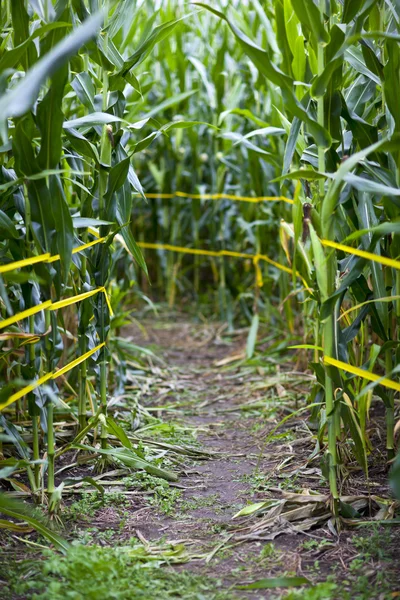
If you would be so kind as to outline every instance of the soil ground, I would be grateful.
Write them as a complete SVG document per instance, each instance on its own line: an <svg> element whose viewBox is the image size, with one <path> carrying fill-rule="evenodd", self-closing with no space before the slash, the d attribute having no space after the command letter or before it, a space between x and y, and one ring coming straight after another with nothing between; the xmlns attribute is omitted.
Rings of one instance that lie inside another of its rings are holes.
<svg viewBox="0 0 400 600"><path fill-rule="evenodd" d="M231 598L272 599L286 593L284 589L239 590L239 586L275 577L306 577L313 586L289 597L313 600L336 598L382 599L400 597L400 568L397 560L399 537L397 528L368 525L361 529L342 527L340 532L329 517L329 493L321 473L318 456L311 457L315 446L315 432L309 426L305 413L289 420L275 431L280 420L305 404L312 377L291 359L284 359L279 350L261 346L261 358L254 361L243 361L247 331L228 334L224 326L196 324L175 315L166 321L145 322L142 331L135 327L125 329L123 335L153 351L163 362L152 362L139 400L145 411L160 418L167 429L164 439L157 438L162 453L168 444L197 449L205 454L175 461L180 477L157 502L155 495L132 491L124 497L120 509L111 503L81 515L89 505L78 506L74 527L68 527L72 536L90 543L94 540L104 546L118 544L133 536L149 548L167 543L183 550L188 561L168 568L202 575L205 580L218 582L219 589L232 589ZM304 501L299 506L303 513L293 521L282 513L266 524L263 513L232 519L236 513L251 504L276 500L289 502L292 494L308 494L311 490L325 498L316 509ZM344 479L343 494L366 494L365 481L356 466L350 462L352 488ZM8 538L2 541L3 561L21 558L21 544L14 539L11 551ZM371 480L373 495L389 498L386 475ZM372 472L383 473L380 465L371 465ZM213 598L212 591L198 598ZM144 441L146 429L141 427L141 436ZM69 474L81 474L81 467Z"/></svg>
<svg viewBox="0 0 400 600"><path fill-rule="evenodd" d="M273 361L252 369L236 368L237 359L243 357L247 332L231 337L224 334L224 327L195 325L184 321L161 323L146 328L146 334L138 343L149 346L163 358L174 374L176 390L162 398L150 398L145 405L175 404L174 412L162 411L163 420L179 420L184 426L198 430L197 438L204 449L213 453L212 458L195 466L182 481L186 487L173 515L167 517L151 507L137 515L137 527L146 539L155 541L161 538L188 540L199 552L220 549L206 560L193 560L181 568L197 571L208 577L222 578L226 586L250 583L262 579L284 575L304 576L316 583L330 579L337 581L335 571L341 571L339 580L345 581L356 597L358 587L369 598L379 598L383 592L377 583L377 574L384 565L393 580L392 592L400 590L400 567L393 562L395 551L399 543L398 530L373 529L372 534L376 548L385 545L387 552L372 552L368 544L358 540L371 537L371 527L360 535L359 531L343 530L335 537L326 522L321 526L302 533L287 533L275 537L274 530L248 535L248 541L237 541L237 536L230 537L237 527L231 517L246 505L279 496L279 490L298 492L311 489L321 494L328 494L328 489L321 475L318 460L308 461L315 443L304 419L290 421L276 432L275 438L266 445L266 437L286 413L283 405L288 398L303 403L309 390L310 380L293 369L294 363L281 361L277 356ZM273 598L278 591L240 591L240 598ZM352 487L346 494L365 493L365 483L356 470ZM385 477L372 482L375 494L388 495L387 481ZM285 375L298 374L287 385ZM138 331L126 331L127 335L133 334L137 339ZM351 541L355 535L356 547ZM256 407L264 404L262 411Z"/></svg>

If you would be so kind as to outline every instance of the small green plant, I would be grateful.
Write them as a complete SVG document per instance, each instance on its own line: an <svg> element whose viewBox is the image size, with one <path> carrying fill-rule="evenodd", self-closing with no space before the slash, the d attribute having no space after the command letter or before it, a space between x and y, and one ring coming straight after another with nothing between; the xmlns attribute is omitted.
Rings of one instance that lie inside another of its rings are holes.
<svg viewBox="0 0 400 600"><path fill-rule="evenodd" d="M203 508L213 507L217 510L222 509L218 505L220 501L218 494L213 494L201 497L188 500L183 500L179 505L179 509L186 512Z"/></svg>
<svg viewBox="0 0 400 600"><path fill-rule="evenodd" d="M312 587L308 589L294 590L280 597L283 600L332 600L339 598L338 593L339 588L337 584L332 582L322 582L324 583L319 583ZM341 595L341 599L342 598L347 600L347 597Z"/></svg>
<svg viewBox="0 0 400 600"><path fill-rule="evenodd" d="M11 576L7 591L8 597L13 593L39 600L64 600L68 598L75 600L133 600L165 600L183 598L187 600L198 600L202 598L209 600L227 600L232 596L220 590L221 585L218 581L186 572L172 572L160 566L167 560L163 555L154 556L148 555L142 546L133 542L128 546L114 548L76 544L72 545L64 556L48 551L44 553L45 559L35 564L30 563L30 579L20 579L15 572Z"/></svg>
<svg viewBox="0 0 400 600"><path fill-rule="evenodd" d="M265 473L259 471L259 470L255 469L252 473L247 474L247 473L240 477L239 480L249 484L254 491L260 491L267 490L269 483L266 477Z"/></svg>
<svg viewBox="0 0 400 600"><path fill-rule="evenodd" d="M279 553L274 544L270 542L266 544L265 544L261 550L259 555L260 561L264 561L267 559L278 558L276 557L280 554Z"/></svg>
<svg viewBox="0 0 400 600"><path fill-rule="evenodd" d="M384 529L379 529L378 527L374 527L370 535L362 536L357 535L352 537L351 541L355 548L367 558L370 558L379 560L383 560L388 557L388 549L390 545L391 539L389 531Z"/></svg>
<svg viewBox="0 0 400 600"><path fill-rule="evenodd" d="M167 481L143 472L138 472L131 476L124 478L122 482L127 489L131 489L132 488L152 492L148 500L150 504L155 506L160 509L163 513L168 514L172 513L176 504L181 497L181 491L170 486Z"/></svg>
<svg viewBox="0 0 400 600"><path fill-rule="evenodd" d="M334 545L335 544L331 541L327 539L323 539L319 540L315 539L311 539L303 542L302 546L304 550L308 551L312 550L317 551L321 550L326 547Z"/></svg>
<svg viewBox="0 0 400 600"><path fill-rule="evenodd" d="M74 521L82 520L87 521L94 517L97 511L105 507L111 507L121 511L122 508L127 508L130 504L129 499L121 492L115 492L102 494L99 492L89 492L84 494L83 494L81 498L65 508L65 517Z"/></svg>

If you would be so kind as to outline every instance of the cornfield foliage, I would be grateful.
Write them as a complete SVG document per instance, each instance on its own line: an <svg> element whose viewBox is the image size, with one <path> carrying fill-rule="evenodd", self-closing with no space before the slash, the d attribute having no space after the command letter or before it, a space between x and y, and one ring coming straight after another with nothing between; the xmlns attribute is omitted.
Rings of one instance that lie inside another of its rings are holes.
<svg viewBox="0 0 400 600"><path fill-rule="evenodd" d="M253 356L260 319L282 328L283 322L300 352L307 353L316 380L307 403L318 424L316 441L336 512L339 508L341 464L349 451L368 476L368 457L376 451L367 433L371 406L383 403L386 416L386 449L389 462L395 456L395 422L398 415L400 316L400 3L396 0L257 0L187 4L178 0L70 0L6 0L1 4L0 101L1 168L0 227L0 312L2 477L8 482L14 472L26 472L30 492L38 499L47 497L50 511L56 512L63 488L53 480L58 458L72 448L94 453L101 467L114 457L133 469L142 469L173 481L176 475L157 465L132 442L114 414L128 409L117 400L124 397L129 379L128 363L137 349L119 336L120 328L131 318L127 303L154 295L173 304L185 294L232 326L241 319L251 324L247 352ZM141 252L145 243L248 254L249 258L191 255L163 250ZM274 199L257 202L233 201L229 196ZM279 265L258 261L251 258L263 255ZM218 194L218 199L201 198L207 194Z"/></svg>

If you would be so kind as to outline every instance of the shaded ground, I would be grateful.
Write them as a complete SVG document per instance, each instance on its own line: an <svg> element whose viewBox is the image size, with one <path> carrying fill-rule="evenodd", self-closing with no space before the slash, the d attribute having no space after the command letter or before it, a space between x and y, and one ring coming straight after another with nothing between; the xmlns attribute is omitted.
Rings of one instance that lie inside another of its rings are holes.
<svg viewBox="0 0 400 600"><path fill-rule="evenodd" d="M272 345L254 361L243 361L246 331L228 335L224 327L192 324L175 316L168 321L144 324L145 330L125 329L124 335L162 357L163 364L150 357L147 372L138 370L130 387L144 408L141 425L134 433L143 445L152 441L166 459L167 466L180 474L179 482L169 486L149 476L127 477L117 470L105 472L98 481L107 489L104 497L94 493L81 495L78 488L67 498L63 516L69 536L85 544L98 544L106 550L130 543L134 545L139 541L149 553L169 550L172 562L182 562L172 568L173 577L182 577L175 596L160 592L151 598L241 599L287 598L322 599L388 599L400 596L400 572L397 560L399 537L395 527L367 526L361 529L345 529L335 535L334 524L329 518L328 491L321 474L318 455L310 459L315 445L315 433L301 415L275 430L280 420L303 405L310 386L310 376L281 354L279 343ZM30 578L29 566L24 568L27 557L38 554L34 547L22 547L17 535L0 538L0 580L7 581L5 574L13 561L18 566L15 577ZM289 592L284 589L241 591L238 586L272 577L306 577L315 587ZM352 484L344 483L343 494L365 494L365 482L356 465L348 463ZM269 523L262 510L244 518L232 519L234 515L248 505L269 500L275 515ZM372 467L371 491L378 496L388 497L386 478L379 463ZM293 494L308 493L312 489L326 499L317 505L290 505ZM78 465L68 470L68 476L93 475L93 469ZM303 511L293 520L277 510L281 506ZM62 465L74 464L76 456L67 455ZM162 418L155 427L147 415ZM186 574L202 577L186 583ZM11 598L8 590L3 596L0 588L0 598ZM27 598L31 596L14 594L13 598ZM49 592L45 599L60 597ZM174 579L165 583L169 591ZM74 599L87 598L78 592ZM198 587L204 580L204 590Z"/></svg>
<svg viewBox="0 0 400 600"><path fill-rule="evenodd" d="M196 550L209 552L207 560L192 561L182 568L223 579L225 585L247 584L260 579L282 575L305 576L315 583L330 577L336 582L335 570L346 581L352 597L379 598L385 593L376 575L385 564L388 580L392 577L396 590L400 590L400 572L391 561L399 541L396 532L368 528L362 535L357 534L355 547L351 540L353 533L343 531L335 538L327 525L302 534L285 534L276 538L267 531L255 541L237 542L231 517L248 504L276 497L279 490L298 492L311 488L321 494L329 492L319 470L319 461L307 461L313 449L312 433L302 420L292 421L278 430L273 441L266 446L266 436L285 414L284 403L287 399L303 400L309 388L309 378L293 370L293 363L282 364L278 357L252 369L229 367L244 354L245 335L230 337L220 330L183 322L178 324L164 323L147 329L147 334L139 343L148 345L164 358L174 374L176 389L162 396L161 404L175 406L171 411L162 411L163 419L172 418L198 430L197 438L205 449L214 453L212 459L197 465L181 480L185 487L172 515L168 517L151 508L137 515L137 526L144 538L155 541L164 536L169 539L184 539L195 544ZM276 597L277 591L240 592L238 597L261 598ZM386 479L382 477L380 482L372 481L374 493L388 495ZM327 591L322 590L321 598L343 597L342 587L337 593L326 584ZM159 399L149 397L144 405L159 405ZM285 374L294 378L285 386ZM137 336L138 331L128 331L127 335ZM354 487L346 493L357 493Z"/></svg>

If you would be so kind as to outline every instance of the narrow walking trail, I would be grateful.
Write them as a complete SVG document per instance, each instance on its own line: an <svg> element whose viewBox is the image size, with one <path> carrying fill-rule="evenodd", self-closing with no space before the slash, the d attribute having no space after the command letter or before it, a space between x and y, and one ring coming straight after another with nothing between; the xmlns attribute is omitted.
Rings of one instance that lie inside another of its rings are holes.
<svg viewBox="0 0 400 600"><path fill-rule="evenodd" d="M262 354L261 360L244 362L247 330L230 336L223 326L196 325L174 319L147 326L146 333L138 342L137 331L128 331L138 343L154 350L165 362L169 380L150 387L141 401L150 411L157 407L165 423L173 423L187 437L192 432L201 449L210 453L209 460L198 461L182 471L176 489L181 493L168 515L153 506L148 506L137 513L137 534L145 541L176 540L186 546L190 556L187 563L175 568L187 570L221 581L223 590L232 587L232 598L279 598L284 589L238 591L236 587L264 579L282 577L307 577L312 583L321 585L322 592L309 598L345 598L340 578L346 577L350 598L383 597L378 574L384 564L389 578L399 576L394 561L396 533L369 531L359 544L372 543L370 551L360 552L360 547L352 543L352 533L345 532L333 535L326 518L314 517L315 508L300 504L299 518L292 524L277 514L272 527L253 531L240 519L231 518L248 505L295 493L329 494L321 473L318 456L310 459L316 441L304 418L291 419L266 440L282 418L304 402L310 388L310 375L297 370L290 358L282 358L276 348ZM375 485L376 493L387 494L386 481ZM338 579L336 565L345 567ZM376 550L385 545L387 554ZM299 535L297 528L304 527L304 533Z"/></svg>
<svg viewBox="0 0 400 600"><path fill-rule="evenodd" d="M280 365L266 362L265 368L242 370L230 366L242 358L247 332L232 337L224 335L224 328L180 323L160 323L146 329L146 335L138 341L136 332L128 331L140 345L145 345L163 358L171 376L169 391L161 385L156 396L152 387L142 401L146 408L159 407L163 420L176 423L187 431L194 433L201 449L210 453L210 459L200 461L183 472L178 484L181 495L169 516L150 506L137 514L137 527L140 536L149 541L156 541L163 537L169 540L183 540L195 558L183 567L213 577L222 578L226 584L245 582L283 572L297 573L302 571L299 550L301 542L297 535L285 535L273 544L261 540L238 543L232 536L233 516L246 505L266 498L267 483L274 476L274 468L281 463L285 455L292 456L294 451L276 444L275 451L266 456L265 439L267 432L277 424L276 402L272 400L271 419L265 419L268 390L272 390L271 398L276 394L273 384L265 380L280 372ZM260 591L249 593L249 597L259 598L270 597ZM246 592L240 592L240 597L247 597Z"/></svg>

